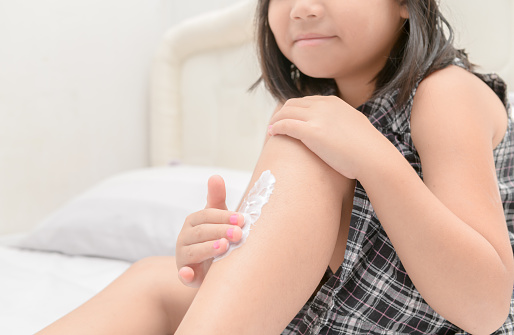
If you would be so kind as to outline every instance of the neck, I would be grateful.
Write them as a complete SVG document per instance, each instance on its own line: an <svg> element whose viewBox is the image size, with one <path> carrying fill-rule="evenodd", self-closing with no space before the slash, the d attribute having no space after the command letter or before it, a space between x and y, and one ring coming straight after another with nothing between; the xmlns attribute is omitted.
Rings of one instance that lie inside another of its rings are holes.
<svg viewBox="0 0 514 335"><path fill-rule="evenodd" d="M336 83L338 88L338 94L340 98L353 107L357 108L371 98L372 95L375 88L375 81L369 82L370 81L359 82L355 80L339 79L341 80L336 79Z"/></svg>
<svg viewBox="0 0 514 335"><path fill-rule="evenodd" d="M375 78L385 65L386 61L386 58L382 58L375 62L371 62L360 68L360 70L352 73L348 73L343 76L335 78L340 98L355 108L358 107L370 99L375 89L376 82Z"/></svg>

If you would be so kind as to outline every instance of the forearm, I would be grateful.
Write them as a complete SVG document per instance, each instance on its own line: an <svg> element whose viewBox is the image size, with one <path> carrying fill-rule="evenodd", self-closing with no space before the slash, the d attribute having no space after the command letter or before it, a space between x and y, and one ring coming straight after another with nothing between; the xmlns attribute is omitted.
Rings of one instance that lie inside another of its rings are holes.
<svg viewBox="0 0 514 335"><path fill-rule="evenodd" d="M246 242L227 257L212 265L192 305L176 334L208 333L213 334L279 334L305 303L316 287L326 269L333 251L339 226L342 201L343 185L347 180L329 167L298 141L280 136L267 141L252 178L251 186L264 170L271 170L276 179L275 188Z"/></svg>
<svg viewBox="0 0 514 335"><path fill-rule="evenodd" d="M498 308L509 301L512 291L511 273L508 264L512 260L500 258L499 253L487 239L456 215L431 192L399 152L392 145L385 154L389 159L381 161L380 169L370 169L370 173L364 173L360 180L367 193L380 221L393 244L409 276L426 301L439 313L454 323L464 328L470 325L474 328L473 321L498 319Z"/></svg>

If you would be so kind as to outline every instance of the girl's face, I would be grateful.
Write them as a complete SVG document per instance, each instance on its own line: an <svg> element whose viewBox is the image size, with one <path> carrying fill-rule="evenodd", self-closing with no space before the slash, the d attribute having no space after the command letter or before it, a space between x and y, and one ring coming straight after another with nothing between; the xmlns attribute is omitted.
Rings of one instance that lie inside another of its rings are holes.
<svg viewBox="0 0 514 335"><path fill-rule="evenodd" d="M306 75L318 78L334 78L339 86L341 81L350 79L355 85L355 80L362 83L371 81L384 66L392 48L396 41L404 21L408 16L406 6L400 4L400 0L270 0L268 18L271 30L282 53Z"/></svg>

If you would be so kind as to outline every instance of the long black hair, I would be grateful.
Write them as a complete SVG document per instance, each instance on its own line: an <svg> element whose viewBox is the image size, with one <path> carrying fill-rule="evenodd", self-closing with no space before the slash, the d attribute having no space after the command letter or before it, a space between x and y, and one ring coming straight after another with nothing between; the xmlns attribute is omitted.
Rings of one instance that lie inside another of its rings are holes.
<svg viewBox="0 0 514 335"><path fill-rule="evenodd" d="M413 89L420 79L451 64L458 57L470 71L473 67L464 51L456 49L453 44L454 34L450 25L440 11L436 0L402 0L409 13L409 17L406 21L384 67L375 77L376 83L373 98L398 89L397 105L401 106L407 101ZM310 95L330 95L338 93L334 79L314 78L306 75L301 72L283 55L278 46L269 25L268 14L270 0L259 0L256 13L256 25L257 45L262 74L260 79L255 83L253 87L262 81L271 94L278 100L282 102L288 99Z"/></svg>

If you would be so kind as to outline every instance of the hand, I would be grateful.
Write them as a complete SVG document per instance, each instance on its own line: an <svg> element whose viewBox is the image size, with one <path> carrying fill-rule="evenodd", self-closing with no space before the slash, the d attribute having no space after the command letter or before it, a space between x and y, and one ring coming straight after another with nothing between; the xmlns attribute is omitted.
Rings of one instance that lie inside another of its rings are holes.
<svg viewBox="0 0 514 335"><path fill-rule="evenodd" d="M177 240L176 255L177 266L180 280L187 286L194 287L199 287L203 281L212 263L212 258L227 251L228 247L230 241L236 242L240 240L242 236L242 232L241 228L244 224L244 219L242 214L236 212L228 211L226 204L226 191L223 179L219 176L212 176L208 182L207 204L204 210L199 211L192 214L187 217Z"/></svg>
<svg viewBox="0 0 514 335"><path fill-rule="evenodd" d="M336 96L309 96L301 98L288 100L279 111L275 113L271 120L268 132L271 135L286 135L300 140L313 152L335 170L349 179L357 179L366 162L383 144L390 145L389 141L370 123L366 116Z"/></svg>

